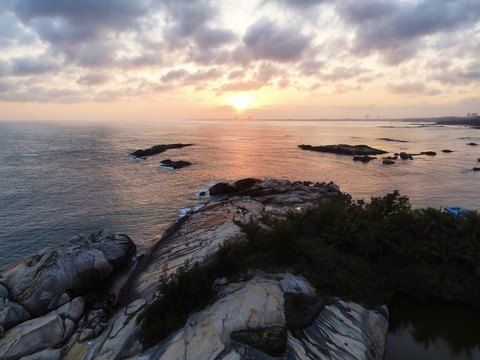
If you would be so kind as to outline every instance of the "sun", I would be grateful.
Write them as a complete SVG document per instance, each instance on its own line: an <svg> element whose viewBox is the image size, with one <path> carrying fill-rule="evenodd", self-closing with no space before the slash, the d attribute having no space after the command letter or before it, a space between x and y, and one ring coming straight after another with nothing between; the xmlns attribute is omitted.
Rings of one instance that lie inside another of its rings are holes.
<svg viewBox="0 0 480 360"><path fill-rule="evenodd" d="M246 92L241 92L230 95L227 99L227 103L231 104L232 105L239 110L242 110L253 105L255 101L255 97L250 93Z"/></svg>

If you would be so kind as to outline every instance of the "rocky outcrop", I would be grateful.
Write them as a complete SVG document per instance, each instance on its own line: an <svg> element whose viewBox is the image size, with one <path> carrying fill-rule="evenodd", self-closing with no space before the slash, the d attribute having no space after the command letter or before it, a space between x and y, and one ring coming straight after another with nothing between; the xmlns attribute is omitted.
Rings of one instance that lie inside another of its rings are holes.
<svg viewBox="0 0 480 360"><path fill-rule="evenodd" d="M220 299L203 311L191 315L184 328L145 352L132 358L137 359L261 359L285 358L291 359L382 359L385 345L385 337L388 323L386 318L374 310L369 310L359 305L335 299L332 304L325 307L315 319L313 324L305 330L305 337L299 340L286 330L287 325L285 315L285 294L301 294L315 297L315 291L304 278L285 273L275 275L259 274L249 281L225 285L220 291Z"/></svg>
<svg viewBox="0 0 480 360"><path fill-rule="evenodd" d="M326 306L315 320L313 324L303 331L305 335L302 339L289 338L288 349L288 359L335 359L354 360L359 359L378 360L383 359L385 348L385 339L388 326L387 318L376 310L370 310L352 302L346 302L337 298L331 305Z"/></svg>
<svg viewBox="0 0 480 360"><path fill-rule="evenodd" d="M169 159L167 159L162 161L161 161L160 165L164 167L166 167L174 169L178 169L192 165L191 164L191 163L187 161L181 160L177 161L173 161Z"/></svg>
<svg viewBox="0 0 480 360"><path fill-rule="evenodd" d="M298 147L304 150L308 150L312 151L321 152L332 153L346 155L378 155L387 153L387 151L379 150L381 149L376 149L366 145L354 145L340 144L338 145L315 146L309 145L298 145Z"/></svg>
<svg viewBox="0 0 480 360"><path fill-rule="evenodd" d="M136 247L129 237L125 235L117 235L107 231L101 231L87 236L78 236L54 249L46 249L10 267L0 274L0 284L8 290L10 303L9 308L13 302L20 305L31 315L37 317L68 302L71 298L89 291L93 289L111 274L113 270L119 268L135 254ZM18 315L20 311L15 311Z"/></svg>
<svg viewBox="0 0 480 360"><path fill-rule="evenodd" d="M244 234L238 224L256 222L264 215L281 219L289 211L304 211L310 207L332 197L347 201L351 199L333 183L291 182L287 180L269 180L245 179L227 185L235 188L235 195L221 198L187 214L170 227L149 251L139 258L134 266L124 267L133 254L134 246L128 237L104 231L85 237L78 237L54 250L47 250L6 270L0 279L1 313L8 319L32 316L37 317L20 323L0 333L0 359L64 359L68 360L119 359L269 359L281 357L291 359L320 359L329 358L382 359L376 355L383 353L386 322L376 311L336 299L332 302L319 296L304 278L289 273L269 274L249 272L230 284L225 277L214 282L218 300L202 311L190 315L184 327L148 350L140 342L141 323L137 320L144 306L151 302L157 294L159 281L164 274L168 276L187 261L204 263L209 261L224 242L244 239ZM115 294L111 304L105 294ZM123 305L118 303L120 292Z"/></svg>
<svg viewBox="0 0 480 360"><path fill-rule="evenodd" d="M125 303L141 298L151 301L155 295L158 284L158 280L166 269L168 274L174 271L187 260L193 262L197 261L201 263L207 261L225 241L236 241L244 238L244 234L238 224L258 221L262 215L269 215L275 217L282 217L287 210L297 209L301 211L326 199L335 197L349 201L349 196L341 193L339 188L333 183L319 183L306 185L301 182L293 183L287 180L270 179L263 181L247 181L243 183L254 183L254 185L241 191L234 197L209 203L198 210L190 211L174 225L160 238L155 239L156 243L141 259L124 292Z"/></svg>
<svg viewBox="0 0 480 360"><path fill-rule="evenodd" d="M426 152L421 152L420 155L435 156L436 156L436 152L432 151L424 151Z"/></svg>
<svg viewBox="0 0 480 360"><path fill-rule="evenodd" d="M395 161L390 159L384 159L382 162L382 164L386 165L390 165L395 164Z"/></svg>
<svg viewBox="0 0 480 360"><path fill-rule="evenodd" d="M10 267L0 274L0 326L2 330L0 336L0 359L59 359L62 355L61 347L67 345L73 333L82 334L92 320L91 313L100 312L106 316L106 310L94 307L85 315L87 303L84 297L77 295L85 295L93 303L98 295L111 291L118 296L118 287L123 287L121 274L128 273L126 265L135 253L136 247L128 236L115 234L109 231L103 230L87 236L78 236L54 249L46 249ZM98 335L103 329L98 328L98 332L94 331L93 337ZM116 306L114 300L111 306Z"/></svg>
<svg viewBox="0 0 480 360"><path fill-rule="evenodd" d="M161 153L165 152L166 150L180 148L181 148L194 145L192 144L185 144L177 143L175 144L166 144L156 145L148 148L142 149L137 150L130 154L130 155L135 157L138 158L150 156Z"/></svg>

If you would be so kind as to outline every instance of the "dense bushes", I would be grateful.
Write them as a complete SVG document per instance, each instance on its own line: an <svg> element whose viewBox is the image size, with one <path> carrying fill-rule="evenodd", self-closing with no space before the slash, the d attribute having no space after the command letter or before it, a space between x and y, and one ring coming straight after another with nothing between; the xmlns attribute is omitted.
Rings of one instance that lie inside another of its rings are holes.
<svg viewBox="0 0 480 360"><path fill-rule="evenodd" d="M207 265L186 264L171 278L163 282L160 291L162 295L149 306L143 314L145 340L150 343L157 341L183 325L190 311L199 310L215 298L211 283L217 278L237 274L251 268L269 270L289 270L306 277L322 294L339 296L369 305L377 305L389 300L389 295L397 291L402 291L421 298L434 298L480 305L480 214L475 211L458 216L435 209L412 209L407 198L396 191L383 197L373 198L367 205L349 204L334 200L327 201L303 213L289 212L283 221L264 217L261 222L242 225L247 240L223 244L212 262Z"/></svg>

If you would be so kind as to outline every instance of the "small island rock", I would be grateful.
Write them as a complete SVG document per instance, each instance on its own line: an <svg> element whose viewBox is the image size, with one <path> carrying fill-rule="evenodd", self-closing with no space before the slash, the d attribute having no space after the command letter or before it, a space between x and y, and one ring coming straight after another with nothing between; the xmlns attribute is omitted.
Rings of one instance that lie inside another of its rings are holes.
<svg viewBox="0 0 480 360"><path fill-rule="evenodd" d="M337 145L314 146L310 145L298 145L298 147L304 150L308 150L312 151L321 152L332 153L346 155L378 155L388 153L382 150L373 148L367 145L355 145L339 144Z"/></svg>
<svg viewBox="0 0 480 360"><path fill-rule="evenodd" d="M189 146L191 146L194 144L185 144L178 143L174 144L166 144L156 145L149 148L137 150L130 154L131 155L135 157L140 158L157 154L165 152L165 151L170 149L181 148Z"/></svg>
<svg viewBox="0 0 480 360"><path fill-rule="evenodd" d="M177 161L173 161L169 159L168 159L161 161L161 166L168 167L174 169L179 169L188 166L192 165L191 164L190 162L182 160Z"/></svg>

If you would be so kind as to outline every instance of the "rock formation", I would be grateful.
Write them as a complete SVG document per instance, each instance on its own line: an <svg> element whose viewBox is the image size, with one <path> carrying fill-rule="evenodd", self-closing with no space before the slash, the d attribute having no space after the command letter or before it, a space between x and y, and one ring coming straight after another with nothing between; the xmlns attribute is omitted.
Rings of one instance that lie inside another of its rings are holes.
<svg viewBox="0 0 480 360"><path fill-rule="evenodd" d="M334 183L291 182L286 180L245 179L218 187L218 198L199 209L190 211L158 238L154 246L130 265L135 248L128 237L104 231L85 237L78 237L54 250L46 250L7 269L0 277L0 313L5 331L0 336L0 359L127 359L271 359L275 358L302 359L340 358L345 359L383 359L388 315L377 309L370 309L338 299L323 300L304 278L286 272L271 274L254 271L230 283L225 278L215 281L217 300L203 310L190 315L184 327L150 348L144 348L139 336L142 324L137 321L143 308L156 297L161 276L171 274L186 261L206 263L224 242L245 239L239 223L256 222L263 214L282 219L287 211L301 211L332 197L351 201ZM290 304L303 304L301 313Z"/></svg>
<svg viewBox="0 0 480 360"><path fill-rule="evenodd" d="M107 278L113 283L112 275L119 272L135 253L136 247L127 235L117 235L108 231L100 231L87 236L78 236L54 249L46 249L8 268L0 274L0 327L4 330L0 340L0 359L16 359L39 352L45 351L43 356L57 355L58 351L47 351L47 349L59 347L69 339L75 329L80 326L77 322L84 313L85 303L84 297L104 284Z"/></svg>
<svg viewBox="0 0 480 360"><path fill-rule="evenodd" d="M188 166L192 165L191 164L190 162L182 160L177 161L173 161L169 159L167 159L162 161L161 161L160 165L166 167L168 167L174 169L179 169Z"/></svg>
<svg viewBox="0 0 480 360"><path fill-rule="evenodd" d="M379 150L381 149L376 149L366 145L354 145L340 144L338 145L315 146L309 145L298 145L298 147L304 150L308 150L312 151L321 152L332 153L346 155L378 155L387 153L387 151Z"/></svg>
<svg viewBox="0 0 480 360"><path fill-rule="evenodd" d="M194 145L192 144L185 144L178 143L174 144L166 144L156 145L148 148L142 149L137 150L130 154L132 156L139 158L150 156L161 153L165 152L166 150L185 147Z"/></svg>

